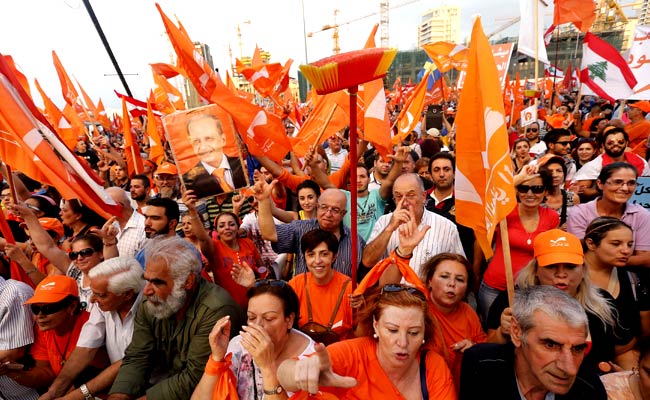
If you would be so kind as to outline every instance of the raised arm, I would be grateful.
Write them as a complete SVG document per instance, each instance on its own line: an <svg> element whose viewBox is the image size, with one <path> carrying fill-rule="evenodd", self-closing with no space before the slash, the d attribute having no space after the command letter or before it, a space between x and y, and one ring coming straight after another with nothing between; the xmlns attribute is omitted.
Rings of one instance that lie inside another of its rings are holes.
<svg viewBox="0 0 650 400"><path fill-rule="evenodd" d="M213 260L214 246L213 242L200 219L196 206L197 199L193 190L185 190L182 196L183 203L187 206L190 217L193 232L198 240L201 251L208 260Z"/></svg>
<svg viewBox="0 0 650 400"><path fill-rule="evenodd" d="M273 185L277 184L277 180L273 180L270 185L266 182L259 171L255 171L254 174L255 184L253 188L254 194L258 201L258 219L262 238L271 242L277 242L277 231L273 220L272 209L272 201L270 197Z"/></svg>
<svg viewBox="0 0 650 400"><path fill-rule="evenodd" d="M363 266L372 267L381 259L385 252L389 241L393 232L402 224L409 221L409 210L402 208L403 199L397 206L396 210L391 215L390 220L386 228L379 233L370 243L368 243L363 251L362 260Z"/></svg>
<svg viewBox="0 0 650 400"><path fill-rule="evenodd" d="M397 148L395 155L389 155L389 157L393 159L393 162L389 173L386 178L383 182L379 189L379 194L382 199L387 200L392 196L392 189L394 181L402 174L402 167L403 163L407 160L410 149L408 146L401 146Z"/></svg>

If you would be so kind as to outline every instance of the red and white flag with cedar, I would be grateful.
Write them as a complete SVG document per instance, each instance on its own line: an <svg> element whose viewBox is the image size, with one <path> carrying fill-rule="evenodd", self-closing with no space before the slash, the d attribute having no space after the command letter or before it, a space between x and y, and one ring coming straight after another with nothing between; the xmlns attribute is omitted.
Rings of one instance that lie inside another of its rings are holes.
<svg viewBox="0 0 650 400"><path fill-rule="evenodd" d="M283 122L280 118L241 98L232 93L224 84L194 47L193 43L187 34L173 24L157 4L158 9L169 37L178 57L178 64L183 70L185 75L193 84L200 95L221 107L231 116L249 151L253 156L264 155L277 162L281 161L291 149L291 145L285 131Z"/></svg>
<svg viewBox="0 0 650 400"><path fill-rule="evenodd" d="M13 72L4 59L0 56L0 128L0 158L15 169L38 181L55 187L65 199L78 199L85 205L106 218L121 213L121 207L109 196L105 193L101 180L68 149L64 143L59 140L50 124L38 110L31 99L21 87Z"/></svg>
<svg viewBox="0 0 650 400"><path fill-rule="evenodd" d="M466 80L460 97L456 122L456 149L457 171L455 177L456 216L457 222L473 229L486 258L492 255L491 243L496 226L502 220L516 207L516 200L513 179L512 162L509 155L508 137L498 74L489 42L483 31L480 18L476 18L472 31Z"/></svg>
<svg viewBox="0 0 650 400"><path fill-rule="evenodd" d="M606 42L590 32L585 35L583 46L583 52L580 77L580 81L585 85L596 95L607 99L612 102L619 99L628 99L634 92L634 88L637 84L637 80L626 61L616 49Z"/></svg>

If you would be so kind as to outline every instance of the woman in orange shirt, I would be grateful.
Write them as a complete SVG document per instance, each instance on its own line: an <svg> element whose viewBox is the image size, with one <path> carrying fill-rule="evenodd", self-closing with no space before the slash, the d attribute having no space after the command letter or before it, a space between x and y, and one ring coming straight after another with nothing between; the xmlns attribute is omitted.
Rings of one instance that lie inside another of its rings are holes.
<svg viewBox="0 0 650 400"><path fill-rule="evenodd" d="M332 268L338 249L338 241L332 233L319 229L315 229L304 234L301 239L301 249L306 261L308 271L293 278L289 283L299 297L300 309L298 325L302 331L317 341L327 345L349 337L352 330L353 320L352 311L349 300L352 292L350 278Z"/></svg>
<svg viewBox="0 0 650 400"><path fill-rule="evenodd" d="M477 343L485 342L487 337L481 326L478 316L474 310L464 301L468 284L471 280L470 276L471 266L464 256L452 253L442 253L433 257L422 266L422 280L429 289L429 298L433 306L432 311L438 321L442 331L445 345L450 351L450 367L457 389L459 389L462 354L465 350Z"/></svg>

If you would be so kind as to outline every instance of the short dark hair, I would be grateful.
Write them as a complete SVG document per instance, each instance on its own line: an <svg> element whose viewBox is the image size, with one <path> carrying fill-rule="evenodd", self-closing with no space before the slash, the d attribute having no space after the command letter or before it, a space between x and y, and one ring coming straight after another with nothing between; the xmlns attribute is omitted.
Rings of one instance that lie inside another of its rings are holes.
<svg viewBox="0 0 650 400"><path fill-rule="evenodd" d="M571 136L571 132L569 130L562 128L558 128L560 129L553 129L546 133L544 140L547 144L552 144L557 143L558 139L563 136Z"/></svg>
<svg viewBox="0 0 650 400"><path fill-rule="evenodd" d="M606 142L609 135L618 134L622 134L626 142L629 142L629 136L627 132L622 128L621 128L614 126L607 126L603 131L601 135L601 141L600 146L604 146Z"/></svg>
<svg viewBox="0 0 650 400"><path fill-rule="evenodd" d="M269 280L267 284L263 284L264 281L258 282L252 287L247 290L247 297L249 301L254 297L264 294L268 294L274 296L279 299L283 306L284 317L287 317L294 313L294 328L298 327L300 303L298 297L292 287L284 281L277 281Z"/></svg>
<svg viewBox="0 0 650 400"><path fill-rule="evenodd" d="M148 188L151 187L151 182L147 175L141 174L136 174L131 177L131 181L136 180L140 180L142 181L144 186Z"/></svg>
<svg viewBox="0 0 650 400"><path fill-rule="evenodd" d="M597 179L599 182L603 183L613 175L613 173L621 169L629 169L633 171L638 178L638 171L633 165L626 162L614 162L603 167Z"/></svg>
<svg viewBox="0 0 650 400"><path fill-rule="evenodd" d="M445 159L450 161L451 163L452 169L455 170L455 157L451 154L448 152L439 152L431 157L429 164L429 172L432 173L431 166L434 161L440 159Z"/></svg>
<svg viewBox="0 0 650 400"><path fill-rule="evenodd" d="M320 243L325 243L327 247L332 253L337 254L338 252L339 242L335 235L330 232L320 229L314 229L304 234L301 239L301 253L303 254L307 252L316 248Z"/></svg>
<svg viewBox="0 0 650 400"><path fill-rule="evenodd" d="M170 198L159 197L155 197L148 200L145 205L149 206L160 207L165 209L165 216L167 217L168 221L175 220L178 222L180 218L179 206L177 202Z"/></svg>
<svg viewBox="0 0 650 400"><path fill-rule="evenodd" d="M565 160L562 157L558 156L554 156L546 160L540 168L545 170L548 171L548 166L552 164L557 164L561 166L565 179L566 179L567 172L567 168Z"/></svg>

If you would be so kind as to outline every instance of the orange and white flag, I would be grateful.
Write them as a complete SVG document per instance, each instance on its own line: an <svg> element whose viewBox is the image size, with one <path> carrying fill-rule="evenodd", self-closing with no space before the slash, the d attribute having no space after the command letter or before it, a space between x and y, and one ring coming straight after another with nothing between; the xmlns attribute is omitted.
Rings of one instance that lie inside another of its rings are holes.
<svg viewBox="0 0 650 400"><path fill-rule="evenodd" d="M444 73L454 68L458 70L466 70L468 59L468 49L467 47L450 42L441 41L430 44L424 45L423 48L427 54L432 60L440 71Z"/></svg>
<svg viewBox="0 0 650 400"><path fill-rule="evenodd" d="M456 119L456 151L457 169L455 179L456 217L457 222L473 229L486 258L492 257L491 243L496 226L502 220L515 208L516 200L513 179L512 162L509 156L508 136L498 73L489 42L483 31L480 18L476 18L472 31L466 79L460 99Z"/></svg>
<svg viewBox="0 0 650 400"><path fill-rule="evenodd" d="M154 92L155 98L156 109L164 114L170 114L176 111L185 110L185 104L183 98L182 93L163 76L153 72L153 75L155 86Z"/></svg>
<svg viewBox="0 0 650 400"><path fill-rule="evenodd" d="M45 110L47 114L46 117L56 131L58 135L70 150L74 150L79 139L79 134L84 135L83 131L79 132L75 132L75 130L71 125L62 112L45 93L37 80L35 80L35 85L41 96L44 104Z"/></svg>
<svg viewBox="0 0 650 400"><path fill-rule="evenodd" d="M414 130L421 118L421 114L424 108L426 98L428 77L431 72L429 68L425 73L421 80L414 89L405 104L397 119L396 125L398 129L397 133L392 139L392 144L399 144Z"/></svg>
<svg viewBox="0 0 650 400"><path fill-rule="evenodd" d="M52 53L53 61L60 83L63 97L69 105L73 106L76 112L80 113L84 111L83 108L79 102L79 95L55 51L53 49Z"/></svg>
<svg viewBox="0 0 650 400"><path fill-rule="evenodd" d="M98 123L99 121L106 131L110 131L112 125L110 120L108 117L101 99L99 99L97 106L97 113L98 113L97 117Z"/></svg>
<svg viewBox="0 0 650 400"><path fill-rule="evenodd" d="M137 142L132 129L131 120L126 104L125 98L123 96L122 101L123 136L124 138L124 151L128 169L129 176L142 173L144 171L143 166L143 162Z"/></svg>
<svg viewBox="0 0 650 400"><path fill-rule="evenodd" d="M159 134L157 117L154 115L151 104L155 99L153 98L154 94L150 93L147 105L147 128L146 132L150 148L149 159L153 161L159 166L165 157L164 149L160 134Z"/></svg>

